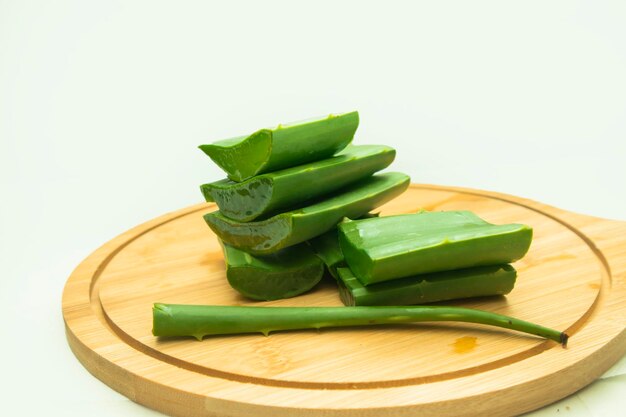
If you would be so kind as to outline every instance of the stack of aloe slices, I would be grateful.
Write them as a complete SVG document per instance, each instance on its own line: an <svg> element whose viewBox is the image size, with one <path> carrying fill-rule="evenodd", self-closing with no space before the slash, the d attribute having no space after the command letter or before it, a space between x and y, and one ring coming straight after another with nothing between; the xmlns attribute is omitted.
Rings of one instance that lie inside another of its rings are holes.
<svg viewBox="0 0 626 417"><path fill-rule="evenodd" d="M448 211L446 212L426 212L344 222L339 227L339 241L347 264L364 285L369 285L415 275L480 266L493 265L512 262L522 258L528 250L532 239L532 228L522 224L491 225L469 211Z"/></svg>
<svg viewBox="0 0 626 417"><path fill-rule="evenodd" d="M326 267L339 283L341 300L350 307L265 307L153 304L153 335L158 336L194 336L199 339L212 335L296 329L429 321L455 321L477 323L522 331L567 344L567 333L494 313L455 307L406 305L469 297L509 293L515 284L516 270L508 264L524 256L532 238L532 229L524 225L491 225L468 211L444 212L378 217L368 213L400 194L409 186L410 178L402 173L374 174L390 165L396 152L387 146L350 146L358 125L358 113L352 112L258 131L248 136L224 140L199 147L227 173L228 178L200 186L207 201L215 201L220 210L204 215L205 220L222 242L229 284L244 296L259 300L272 300L296 296L309 290L319 282Z"/></svg>
<svg viewBox="0 0 626 417"><path fill-rule="evenodd" d="M410 305L470 297L507 294L512 290L516 279L516 270L508 264L520 258L528 251L533 230L523 224L491 225L470 212L464 211L409 214L398 216L359 218L404 191L410 178L402 173L374 174L392 164L395 156L393 148L381 145L351 145L359 120L356 111L259 131L249 136L225 140L199 147L225 170L228 178L200 186L205 199L217 203L219 210L203 217L223 243L229 285L247 297L259 300L272 300L296 296L313 288L322 278L324 266L338 281L341 299L347 305Z"/></svg>
<svg viewBox="0 0 626 417"><path fill-rule="evenodd" d="M341 299L347 305L403 305L420 304L464 298L507 294L514 288L517 272L509 263L522 258L528 250L532 239L532 228L521 224L491 225L469 211L449 211L445 212L430 212L382 217L374 219L345 220L334 230L312 240L311 245L325 263L332 276L338 280Z"/></svg>
<svg viewBox="0 0 626 417"><path fill-rule="evenodd" d="M206 200L216 202L220 210L205 215L204 219L221 241L224 249L228 280L232 287L247 297L259 300L272 300L296 296L309 290L321 280L325 266L306 242L332 229L345 218L358 218L402 193L409 185L410 179L406 174L392 172L375 174L391 165L395 157L395 149L381 145L351 145L359 120L357 111L258 131L248 136L225 140L199 147L226 172L228 178L200 186Z"/></svg>

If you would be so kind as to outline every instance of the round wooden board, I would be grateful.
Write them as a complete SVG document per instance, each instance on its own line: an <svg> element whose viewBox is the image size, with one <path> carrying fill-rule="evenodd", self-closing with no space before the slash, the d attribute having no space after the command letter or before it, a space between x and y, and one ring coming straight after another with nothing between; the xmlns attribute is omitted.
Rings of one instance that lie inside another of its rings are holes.
<svg viewBox="0 0 626 417"><path fill-rule="evenodd" d="M175 416L417 416L514 415L541 407L578 390L598 377L626 352L626 223L574 214L520 198L490 192L414 184L406 193L381 208L382 215L429 210L471 210L492 223L522 222L534 227L534 241L527 256L515 264L519 274L515 289L508 296L459 301L450 304L494 311L569 332L572 337L566 350L556 343L510 331L463 324L424 324L282 332L266 337L258 334L207 338L200 342L190 338L163 340L151 335L151 309L153 302L230 305L341 306L334 282L328 280L306 295L286 300L260 303L247 300L231 289L226 281L222 253L216 238L201 217L216 207L204 203L162 216L137 227L108 242L82 262L68 279L63 296L63 311L69 345L86 368L105 383L138 403Z"/></svg>

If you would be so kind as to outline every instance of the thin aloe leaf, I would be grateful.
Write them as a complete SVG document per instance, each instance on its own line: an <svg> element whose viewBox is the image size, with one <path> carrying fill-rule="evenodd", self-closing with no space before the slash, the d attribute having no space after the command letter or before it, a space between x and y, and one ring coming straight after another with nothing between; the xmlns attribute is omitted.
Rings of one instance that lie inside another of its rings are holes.
<svg viewBox="0 0 626 417"><path fill-rule="evenodd" d="M332 193L389 166L395 158L395 150L387 146L379 145L367 145L355 146L351 145L333 157L286 169L256 176L242 182L237 182L227 179L202 185L201 190L206 200L216 202L221 213L226 217L243 222L247 222L268 214L295 207L313 199Z"/></svg>
<svg viewBox="0 0 626 417"><path fill-rule="evenodd" d="M279 125L274 128L262 129L250 135L227 139L204 145L198 147L225 171L228 177L234 181L243 181L256 175L323 159L328 158L344 148L351 142L358 126L359 120L358 111L348 113L332 115L321 118L288 124Z"/></svg>
<svg viewBox="0 0 626 417"><path fill-rule="evenodd" d="M282 250L274 254L266 256L255 256L225 244L222 245L227 269L226 272L228 281L232 288L248 298L267 301L293 297L304 293L312 289L322 278L324 271L324 266L321 260L316 256L308 245L302 243Z"/></svg>
<svg viewBox="0 0 626 417"><path fill-rule="evenodd" d="M488 223L470 211L448 211L446 212L427 212L342 222L339 226L339 242L347 264L356 277L365 285L427 273L481 266L511 263L523 257L528 250L532 239L532 228L522 224L495 225Z"/></svg>
<svg viewBox="0 0 626 417"><path fill-rule="evenodd" d="M155 303L153 307L153 335L163 337L192 336L200 340L205 336L250 333L262 333L266 335L273 331L332 327L443 321L475 323L520 331L556 341L565 346L569 337L566 333L536 324L495 313L458 307L430 306L402 306L394 307L384 306L346 307L259 307L237 306L185 305Z"/></svg>
<svg viewBox="0 0 626 417"><path fill-rule="evenodd" d="M265 255L310 239L331 229L345 217L356 218L385 203L405 191L411 179L405 174L393 173L378 174L360 181L307 207L279 214L264 220L244 223L227 218L218 211L204 215L205 221L223 242L252 254Z"/></svg>
<svg viewBox="0 0 626 417"><path fill-rule="evenodd" d="M495 265L440 272L393 280L366 286L362 285L349 268L342 267L338 268L340 298L346 306L390 305L404 305L423 304L440 301L483 296L504 295L509 293L514 287L517 274L515 269L510 265Z"/></svg>

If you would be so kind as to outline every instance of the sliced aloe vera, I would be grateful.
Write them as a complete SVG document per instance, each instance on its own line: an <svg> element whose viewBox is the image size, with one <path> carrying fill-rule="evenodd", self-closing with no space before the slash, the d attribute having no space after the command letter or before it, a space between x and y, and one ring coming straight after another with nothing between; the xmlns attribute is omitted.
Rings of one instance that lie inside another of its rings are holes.
<svg viewBox="0 0 626 417"><path fill-rule="evenodd" d="M276 128L262 129L248 136L237 137L199 146L212 160L226 172L228 177L235 181L242 181L262 173L274 171L330 157L347 146L352 140L359 123L358 112L351 112L290 124L280 125Z"/></svg>
<svg viewBox="0 0 626 417"><path fill-rule="evenodd" d="M261 255L273 253L283 248L288 247L320 235L332 228L345 217L356 218L385 203L403 192L408 187L410 179L407 175L400 173L386 173L371 176L356 183L318 202L303 208L279 214L264 220L244 223L227 218L218 211L204 215L205 221L223 242L250 253Z"/></svg>
<svg viewBox="0 0 626 417"><path fill-rule="evenodd" d="M395 150L387 146L377 145L364 145L360 146L349 146L334 157L282 170L256 176L240 183L227 179L202 185L201 190L207 201L215 201L223 215L232 219L244 222L250 221L266 214L293 207L310 200L333 192L385 168L394 160Z"/></svg>
<svg viewBox="0 0 626 417"><path fill-rule="evenodd" d="M267 301L293 297L305 293L314 287L322 278L324 271L323 262L315 255L310 247L303 243L282 250L274 254L262 257L252 255L223 243L224 256L227 268L227 278L230 285L241 294L251 299Z"/></svg>
<svg viewBox="0 0 626 417"><path fill-rule="evenodd" d="M419 213L343 222L339 226L339 242L347 264L358 279L365 285L421 274L479 266L511 263L523 257L528 250L532 239L532 229L528 226L521 224L494 225L486 222L470 211L448 211L446 212L423 212Z"/></svg>
<svg viewBox="0 0 626 417"><path fill-rule="evenodd" d="M464 298L507 294L513 289L516 279L516 271L511 265L498 265L471 268L427 274L393 280L364 287L349 268L338 268L340 298L346 306L389 305L405 305L420 304Z"/></svg>

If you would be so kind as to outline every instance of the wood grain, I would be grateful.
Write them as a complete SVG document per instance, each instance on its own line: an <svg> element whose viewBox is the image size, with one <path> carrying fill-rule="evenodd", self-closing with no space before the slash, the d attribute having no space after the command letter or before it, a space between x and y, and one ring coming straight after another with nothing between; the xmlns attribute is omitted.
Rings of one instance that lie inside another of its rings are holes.
<svg viewBox="0 0 626 417"><path fill-rule="evenodd" d="M572 335L567 350L549 341L504 330L496 330L477 325L424 324L274 333L270 336L246 335L207 338L201 342L186 338L171 340L158 339L151 335L151 307L154 302L235 305L318 306L341 305L334 282L328 280L306 295L291 299L260 303L244 299L227 285L220 246L201 216L215 207L202 204L171 213L134 228L102 246L77 267L68 280L63 297L63 311L69 345L87 369L111 387L141 404L175 416L247 416L251 415L346 416L427 416L514 415L541 407L578 390L598 377L626 352L626 223L575 214L520 198L490 192L414 184L405 194L382 207L382 215L429 210L469 209L492 223L519 222L534 227L534 241L527 256L515 264L520 274L515 288L509 296L459 301L450 304L498 312L566 331Z"/></svg>

